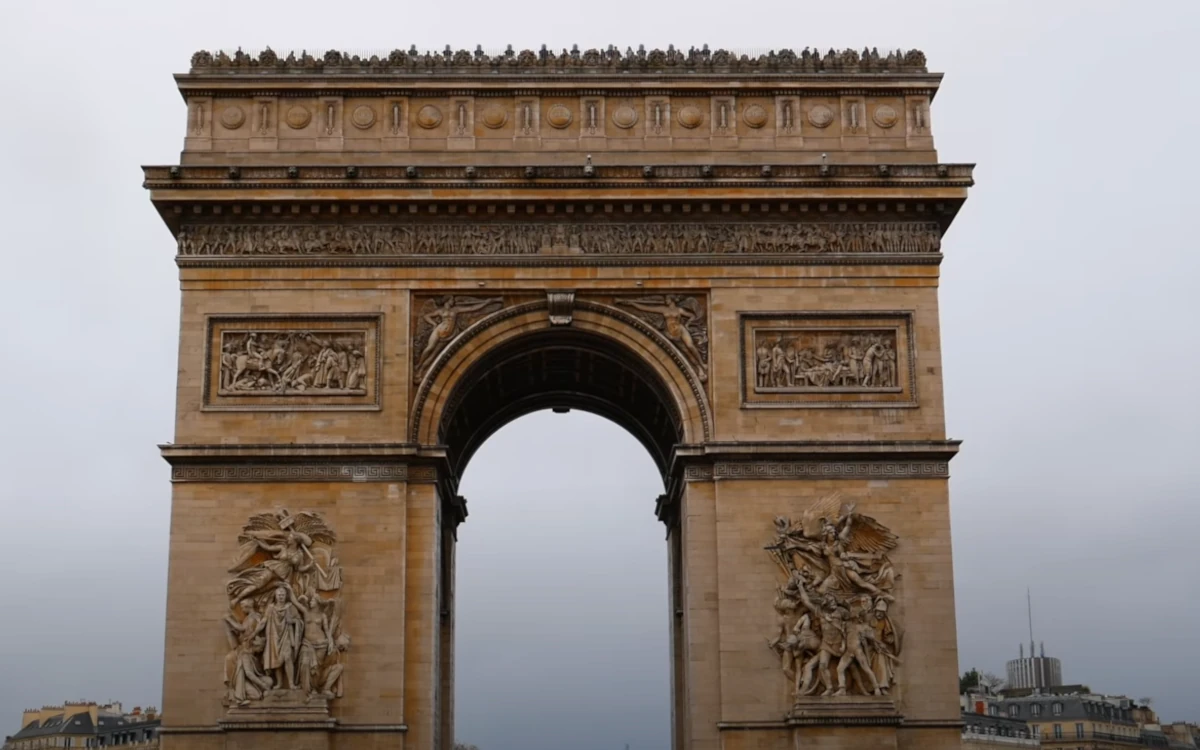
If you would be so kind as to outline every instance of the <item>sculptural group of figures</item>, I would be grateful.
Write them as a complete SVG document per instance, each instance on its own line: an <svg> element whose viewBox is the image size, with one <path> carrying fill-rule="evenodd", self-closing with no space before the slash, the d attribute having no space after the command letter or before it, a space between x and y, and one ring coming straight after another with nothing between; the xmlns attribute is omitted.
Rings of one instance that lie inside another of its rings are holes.
<svg viewBox="0 0 1200 750"><path fill-rule="evenodd" d="M543 45L540 50L514 50L510 44L502 54L488 54L479 45L473 52L465 49L420 52L414 44L409 50L396 49L385 55L362 56L331 49L318 56L305 52L280 55L268 47L254 57L238 48L234 53L199 51L193 54L191 62L193 72L212 70L310 70L421 71L432 72L443 68L457 72L478 72L491 69L552 69L562 71L622 71L678 69L682 72L715 68L747 72L780 70L798 72L927 72L926 56L919 50L890 50L882 53L876 48L829 50L824 52L806 47L799 52L786 48L752 56L722 49L712 50L706 44L699 48L691 47L685 52L671 44L666 50L627 47L624 53L614 46L581 50L577 45L557 53Z"/></svg>
<svg viewBox="0 0 1200 750"><path fill-rule="evenodd" d="M897 355L894 343L894 332L874 332L857 335L837 334L833 336L810 334L759 339L755 352L758 389L808 387L821 388L838 387L893 388L897 386Z"/></svg>
<svg viewBox="0 0 1200 750"><path fill-rule="evenodd" d="M365 334L360 332L263 331L259 332L223 332L218 390L224 394L244 392L269 392L296 394L314 391L352 395L366 394Z"/></svg>
<svg viewBox="0 0 1200 750"><path fill-rule="evenodd" d="M342 571L331 549L337 538L318 513L293 514L283 511L252 516L238 540L241 545L238 562L229 570L236 576L226 584L231 609L222 622L230 649L225 661L224 677L227 706L246 706L269 697L281 696L292 700L331 699L342 696L343 655L351 641L342 628Z"/></svg>
<svg viewBox="0 0 1200 750"><path fill-rule="evenodd" d="M935 253L940 251L940 233L935 224L863 222L855 223L700 223L696 222L554 225L549 232L544 224L486 223L465 222L454 224L298 225L187 225L180 231L178 252L182 256L377 255L531 255L550 251L554 242L562 241L583 253L615 255L894 253Z"/></svg>
<svg viewBox="0 0 1200 750"><path fill-rule="evenodd" d="M887 695L893 685L895 670L900 662L901 636L890 614L893 605L896 575L887 553L897 546L897 537L873 519L856 513L854 504L843 505L836 493L816 503L795 525L788 518L776 518L776 541L767 549L786 574L786 580L778 589L774 603L779 627L767 644L780 657L782 670L792 683L796 700L804 696Z"/></svg>

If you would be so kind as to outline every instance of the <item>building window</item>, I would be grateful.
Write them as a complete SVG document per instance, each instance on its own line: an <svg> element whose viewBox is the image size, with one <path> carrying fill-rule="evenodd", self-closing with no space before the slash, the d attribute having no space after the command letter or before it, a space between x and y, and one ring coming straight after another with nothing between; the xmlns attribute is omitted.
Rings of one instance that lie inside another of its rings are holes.
<svg viewBox="0 0 1200 750"><path fill-rule="evenodd" d="M1053 735L1055 739L1060 739L1063 737L1062 724L1053 724Z"/></svg>
<svg viewBox="0 0 1200 750"><path fill-rule="evenodd" d="M1062 714L1063 708L1063 704L1059 702L1054 702L1052 705L1052 713L1057 716Z"/></svg>
<svg viewBox="0 0 1200 750"><path fill-rule="evenodd" d="M1076 737L1081 739L1085 736L1084 733L1084 723L1076 723L1075 728L1076 726Z"/></svg>
<svg viewBox="0 0 1200 750"><path fill-rule="evenodd" d="M1014 704L1009 706L1008 711L1008 715L1015 718L1015 717L1019 716L1020 711L1018 705Z"/></svg>
<svg viewBox="0 0 1200 750"><path fill-rule="evenodd" d="M1042 712L1042 708L1041 704L1035 703L1030 706L1030 710L1031 716L1036 717L1040 716Z"/></svg>
<svg viewBox="0 0 1200 750"><path fill-rule="evenodd" d="M995 705L990 705L988 711L990 716L997 716L999 713L998 707Z"/></svg>

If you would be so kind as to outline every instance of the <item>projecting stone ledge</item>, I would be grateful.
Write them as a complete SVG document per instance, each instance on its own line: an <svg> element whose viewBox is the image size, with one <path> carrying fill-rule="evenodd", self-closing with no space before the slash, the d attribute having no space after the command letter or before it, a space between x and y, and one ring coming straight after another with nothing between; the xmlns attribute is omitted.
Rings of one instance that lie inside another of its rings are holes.
<svg viewBox="0 0 1200 750"><path fill-rule="evenodd" d="M858 696L813 696L798 698L787 718L787 723L792 726L899 726L904 720L889 697Z"/></svg>

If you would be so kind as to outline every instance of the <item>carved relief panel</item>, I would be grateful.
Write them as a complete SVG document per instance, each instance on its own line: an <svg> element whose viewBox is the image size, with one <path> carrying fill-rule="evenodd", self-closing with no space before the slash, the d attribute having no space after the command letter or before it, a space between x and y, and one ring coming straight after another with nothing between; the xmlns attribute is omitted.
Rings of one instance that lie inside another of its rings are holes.
<svg viewBox="0 0 1200 750"><path fill-rule="evenodd" d="M411 347L412 377L415 384L423 379L439 356L458 338L473 325L491 314L514 304L516 298L497 295L473 295L466 293L449 292L438 295L415 295L413 299L411 328L413 332Z"/></svg>
<svg viewBox="0 0 1200 750"><path fill-rule="evenodd" d="M376 316L283 316L275 317L209 317L203 409L234 411L371 410L379 408L380 317Z"/></svg>
<svg viewBox="0 0 1200 750"><path fill-rule="evenodd" d="M344 655L351 643L343 627L342 570L335 552L336 535L319 512L289 513L286 509L252 516L238 537L239 552L228 572L234 576L225 584L230 606L222 622L230 651L225 659L224 682L226 689L225 703L233 715L256 708L321 707L343 695Z"/></svg>
<svg viewBox="0 0 1200 750"><path fill-rule="evenodd" d="M741 340L743 407L771 408L858 407L893 407L916 406L915 377L915 351L911 312L807 312L803 313L744 313L741 317Z"/></svg>
<svg viewBox="0 0 1200 750"><path fill-rule="evenodd" d="M640 296L618 296L613 299L612 304L648 324L666 339L687 364L701 382L707 382L709 365L709 331L707 315L707 301L704 296L674 293Z"/></svg>
<svg viewBox="0 0 1200 750"><path fill-rule="evenodd" d="M888 697L894 684L904 638L895 611L897 575L888 554L898 546L898 537L873 518L857 512L856 505L835 492L810 505L798 518L776 517L774 541L765 548L784 578L776 591L775 606L778 624L767 645L779 656L782 672L791 685L796 707L806 703L807 696L822 698L849 696Z"/></svg>

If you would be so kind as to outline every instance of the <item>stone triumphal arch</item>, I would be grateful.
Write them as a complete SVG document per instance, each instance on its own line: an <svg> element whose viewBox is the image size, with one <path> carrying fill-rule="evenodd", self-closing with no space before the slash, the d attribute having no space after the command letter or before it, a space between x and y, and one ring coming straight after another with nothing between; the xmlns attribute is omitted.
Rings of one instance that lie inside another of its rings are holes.
<svg viewBox="0 0 1200 750"><path fill-rule="evenodd" d="M972 167L937 160L929 107L941 81L919 52L777 52L751 57L705 49L688 51L394 52L384 56L197 53L177 82L186 104L186 141L179 165L144 168L152 201L176 239L182 297L176 437L162 448L173 482L162 738L167 749L278 748L446 750L453 742L455 528L467 517L457 480L482 440L514 418L544 408L576 408L609 417L642 441L662 472L665 490L655 506L669 545L673 745L678 750L821 748L950 748L960 736L946 468L958 445L945 437L937 296L942 239L972 183Z"/></svg>

